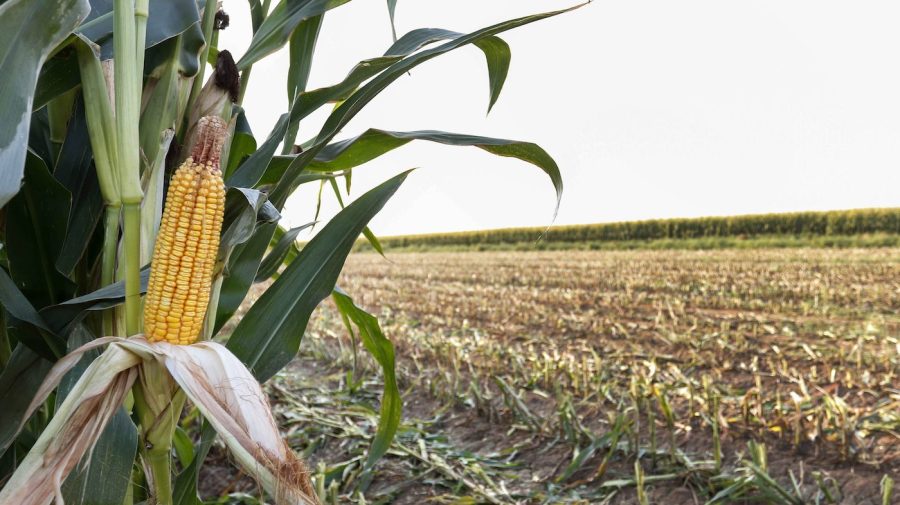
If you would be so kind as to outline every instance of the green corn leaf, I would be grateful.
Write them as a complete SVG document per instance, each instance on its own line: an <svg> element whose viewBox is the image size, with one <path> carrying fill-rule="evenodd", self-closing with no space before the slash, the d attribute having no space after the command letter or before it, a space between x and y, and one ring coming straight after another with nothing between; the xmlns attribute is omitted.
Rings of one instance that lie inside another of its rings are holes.
<svg viewBox="0 0 900 505"><path fill-rule="evenodd" d="M287 256L295 246L295 242L296 238L301 231L314 225L316 222L312 222L283 232L276 242L269 253L263 260L259 268L255 278L255 282L260 282L268 279L277 273L278 268L284 263Z"/></svg>
<svg viewBox="0 0 900 505"><path fill-rule="evenodd" d="M396 79L418 65L445 53L514 28L564 13L585 5L581 4L567 9L528 16L499 23L452 40L433 48L419 52L393 64L387 69L374 77L370 81L349 97L331 113L316 138L316 143L296 158L286 170L284 176L270 195L275 206L281 208L296 187L296 180L307 166L318 154L362 108Z"/></svg>
<svg viewBox="0 0 900 505"><path fill-rule="evenodd" d="M268 166L260 181L256 185L257 189L265 186L269 187L278 183L292 162L296 159L297 155L292 155L288 156L274 156ZM301 173L295 181L298 186L306 183L325 180L336 176L326 172L313 172L308 170Z"/></svg>
<svg viewBox="0 0 900 505"><path fill-rule="evenodd" d="M45 359L54 361L65 352L65 342L52 332L46 320L38 313L21 292L4 269L0 267L0 305L10 316L8 321L0 321L4 324L9 323L7 331L16 337L23 347L27 347Z"/></svg>
<svg viewBox="0 0 900 505"><path fill-rule="evenodd" d="M124 303L125 292L124 287L124 281L119 281L92 292L43 309L39 313L50 329L59 334L67 333L66 329L80 321L87 311L104 310ZM150 271L149 267L145 267L141 272L139 291L142 295L146 292Z"/></svg>
<svg viewBox="0 0 900 505"><path fill-rule="evenodd" d="M321 107L331 102L345 100L357 89L359 85L402 59L402 55L378 57L362 61L356 64L342 81L334 85L305 92L299 94L295 100L291 110L291 122L296 123L307 117Z"/></svg>
<svg viewBox="0 0 900 505"><path fill-rule="evenodd" d="M137 429L124 409L120 408L105 427L91 453L85 455L65 481L62 488L65 503L73 505L121 505L124 501L127 489L132 483L132 470L138 442ZM75 367L61 380L57 397L57 408L91 362L100 355L100 349L95 349L86 353ZM78 325L68 339L70 352L96 338L84 325Z"/></svg>
<svg viewBox="0 0 900 505"><path fill-rule="evenodd" d="M174 448L179 461L182 467L188 467L194 459L194 446L190 437L184 429L180 426L176 426L173 439L173 448Z"/></svg>
<svg viewBox="0 0 900 505"><path fill-rule="evenodd" d="M363 230L363 234L370 244L380 255L384 256L383 248L378 238L367 225ZM333 178L328 181L330 184L341 208L341 209L346 208L336 180ZM316 211L316 215L318 218L321 203L321 185Z"/></svg>
<svg viewBox="0 0 900 505"><path fill-rule="evenodd" d="M263 10L261 2L258 0L248 0L250 6L251 22L252 30L254 34L258 31L259 26L261 26L266 14Z"/></svg>
<svg viewBox="0 0 900 505"><path fill-rule="evenodd" d="M235 131L231 139L227 166L223 174L226 181L228 181L238 167L252 154L257 150L258 146L255 138L246 119L246 113L239 107L234 104L233 115L236 119Z"/></svg>
<svg viewBox="0 0 900 505"><path fill-rule="evenodd" d="M199 74L201 53L205 44L203 32L199 21L193 23L184 31L177 36L177 42L174 36L147 48L144 63L144 73L149 75L158 74L163 65L175 64L178 68L179 76L182 80L187 80ZM178 104L183 108L185 104L183 101ZM154 5L151 1L151 13ZM191 86L190 81L185 86Z"/></svg>
<svg viewBox="0 0 900 505"><path fill-rule="evenodd" d="M16 285L4 269L0 267L0 305L13 317L45 331L51 331L48 324L29 302Z"/></svg>
<svg viewBox="0 0 900 505"><path fill-rule="evenodd" d="M356 305L351 297L338 288L335 288L332 297L339 311L357 327L360 338L364 346L382 368L384 379L384 390L381 405L378 428L369 450L363 472L370 477L375 463L386 453L397 430L401 419L402 401L396 379L394 349L391 341L386 338L376 318ZM368 481L371 477L367 479L364 475L363 480Z"/></svg>
<svg viewBox="0 0 900 505"><path fill-rule="evenodd" d="M626 416L617 415L614 424L609 431L599 437L592 439L588 446L577 451L571 462L565 469L562 474L554 479L558 483L563 482L567 480L576 472L581 469L584 465L598 449L606 448L609 452L606 458L611 458L628 422Z"/></svg>
<svg viewBox="0 0 900 505"><path fill-rule="evenodd" d="M287 79L287 95L290 104L298 94L306 90L316 46L324 15L317 15L301 21L291 36L289 45L290 63Z"/></svg>
<svg viewBox="0 0 900 505"><path fill-rule="evenodd" d="M74 113L70 121L66 138L62 146L54 176L72 195L72 207L69 215L65 238L56 261L56 270L70 277L73 270L86 251L103 211L103 203L96 171L93 166L91 145L88 134L83 101L80 99L76 101Z"/></svg>
<svg viewBox="0 0 900 505"><path fill-rule="evenodd" d="M257 227L248 241L236 247L232 253L225 271L217 307L214 333L218 332L222 327L234 314L242 303L256 276L261 262L277 226L275 223L267 223Z"/></svg>
<svg viewBox="0 0 900 505"><path fill-rule="evenodd" d="M295 28L304 20L320 15L329 10L349 2L351 0L282 0L266 18L255 33L246 52L237 63L239 69L244 70L260 59L276 51L287 43Z"/></svg>
<svg viewBox="0 0 900 505"><path fill-rule="evenodd" d="M397 35L395 23L395 14L396 10L397 0L387 0L387 4L388 8L391 27L393 40L396 41L397 39Z"/></svg>
<svg viewBox="0 0 900 505"><path fill-rule="evenodd" d="M43 161L30 151L26 159L24 184L21 192L12 199L7 208L6 250L8 257L11 277L27 299L39 309L70 298L76 289L74 283L56 269L56 263L65 239L71 201L71 196L68 190L54 178Z"/></svg>
<svg viewBox="0 0 900 505"><path fill-rule="evenodd" d="M26 346L19 345L14 350L7 365L0 375L0 403L3 407L0 411L0 453L4 452L15 439L17 435L25 413L32 399L52 366L52 362L42 358Z"/></svg>
<svg viewBox="0 0 900 505"><path fill-rule="evenodd" d="M182 0L149 0L149 14L146 27L146 48L151 48L182 33L189 32L200 22L200 16L196 2L186 2ZM102 59L108 59L112 56L113 10L114 1L106 0L91 0L90 14L77 31L101 46ZM195 33L201 33L198 26Z"/></svg>
<svg viewBox="0 0 900 505"><path fill-rule="evenodd" d="M289 249L282 263L286 265L290 263L299 255L300 249L294 241ZM279 240L286 233L285 229L279 226L276 230L272 240Z"/></svg>
<svg viewBox="0 0 900 505"><path fill-rule="evenodd" d="M487 62L489 77L489 100L487 112L489 113L498 99L507 77L511 60L511 50L509 46L505 41L498 37L488 37L475 43L476 46L484 52Z"/></svg>
<svg viewBox="0 0 900 505"><path fill-rule="evenodd" d="M324 14L303 20L292 33L289 46L290 60L287 83L287 94L288 102L292 104L300 93L306 90L318 37L324 16ZM299 121L291 121L284 139L283 154L289 154L293 150L299 125Z"/></svg>
<svg viewBox="0 0 900 505"><path fill-rule="evenodd" d="M288 127L289 115L284 113L278 120L267 140L240 165L226 181L227 186L237 187L250 188L255 186L265 172L271 161L278 145L284 137Z"/></svg>
<svg viewBox="0 0 900 505"><path fill-rule="evenodd" d="M535 143L429 130L408 132L397 132L375 129L369 129L360 135L331 144L321 149L307 169L317 171L331 171L347 170L360 165L414 140L425 140L453 146L473 146L499 156L513 157L535 165L549 176L556 190L557 206L562 195L563 185L562 178L556 163L550 155Z"/></svg>
<svg viewBox="0 0 900 505"><path fill-rule="evenodd" d="M77 56L76 52L67 46L47 60L41 68L35 90L33 109L37 110L41 108L54 98L74 88L80 84Z"/></svg>
<svg viewBox="0 0 900 505"><path fill-rule="evenodd" d="M204 502L200 500L197 494L197 484L200 468L208 453L217 434L208 421L204 421L201 431L201 440L195 447L193 453L193 458L189 465L181 472L177 476L174 488L172 503L176 505L203 505Z"/></svg>
<svg viewBox="0 0 900 505"><path fill-rule="evenodd" d="M487 36L472 43L483 52L487 63L489 79L489 98L488 113L497 100L507 77L511 59L511 51L509 45L499 37L493 36ZM411 31L395 42L384 55L408 55L426 45L443 40L452 40L463 36L465 34L448 30L432 28L424 28Z"/></svg>
<svg viewBox="0 0 900 505"><path fill-rule="evenodd" d="M0 115L3 119L0 130L0 207L5 206L19 190L24 169L33 101L40 68L52 50L61 43L90 11L90 6L86 0L8 0L0 6L0 75L4 76L0 81Z"/></svg>
<svg viewBox="0 0 900 505"><path fill-rule="evenodd" d="M294 102L291 112L291 123L298 122L328 103L344 101L356 91L360 84L428 44L462 35L448 30L436 29L420 29L409 32L389 48L385 55L361 61L355 65L344 79L337 84L300 93ZM486 53L489 63L494 59L491 54Z"/></svg>
<svg viewBox="0 0 900 505"><path fill-rule="evenodd" d="M162 63L147 80L147 92L144 97L145 102L140 119L140 145L142 152L143 168L159 166L159 158L165 159L167 152L162 149L161 139L165 130L176 130L180 127L179 98L190 81L177 57L183 47L186 36L177 36L158 46L154 52L164 58Z"/></svg>
<svg viewBox="0 0 900 505"><path fill-rule="evenodd" d="M229 339L228 346L237 357L242 360L260 381L268 379L290 361L296 354L311 313L319 303L332 292L344 262L356 239L368 222L385 204L406 178L409 171L392 178L361 196L334 217L303 249L297 258L256 302L244 316Z"/></svg>
<svg viewBox="0 0 900 505"><path fill-rule="evenodd" d="M266 201L266 195L259 190L237 187L232 187L227 190L223 222L223 228L220 245L220 257L227 257L227 251L236 245L247 241L252 235L261 217L263 221L277 221L278 216L265 216L264 212Z"/></svg>
<svg viewBox="0 0 900 505"><path fill-rule="evenodd" d="M29 127L28 138L28 147L29 153L35 155L46 164L48 168L52 170L56 158L55 154L56 150L50 137L49 107L45 107L40 110L35 110L32 114L32 119Z"/></svg>

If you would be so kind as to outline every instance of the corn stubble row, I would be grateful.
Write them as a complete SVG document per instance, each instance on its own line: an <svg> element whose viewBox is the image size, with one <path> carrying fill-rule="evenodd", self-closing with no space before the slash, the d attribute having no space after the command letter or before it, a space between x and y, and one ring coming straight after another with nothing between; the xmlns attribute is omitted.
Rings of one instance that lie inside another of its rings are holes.
<svg viewBox="0 0 900 505"><path fill-rule="evenodd" d="M900 461L900 448L892 435L900 426L900 400L895 387L900 368L899 253L896 249L676 252L431 253L394 255L389 263L365 253L351 256L340 283L362 295L361 304L382 308L383 327L395 342L406 382L415 385L406 401L432 396L459 409L440 409L441 425L462 431L450 439L466 439L465 429L484 421L495 434L483 444L519 453L513 470L491 472L493 452L479 453L484 466L470 475L473 493L495 490L498 481L514 498L536 503L580 497L591 504L622 487L620 498L634 497L639 465L645 495L688 486L700 498L725 493L720 503L739 502L746 493L783 492L793 500L845 503L880 499ZM353 364L352 342L311 339L320 358ZM312 328L324 335L343 335L340 319L324 311ZM540 454L556 454L561 439L572 449L554 461L526 456L538 446ZM555 464L558 471L533 483L530 473ZM461 412L478 413L465 422L451 418ZM864 492L843 484L850 474ZM435 443L428 450L454 452ZM799 493L786 474L793 470ZM778 469L768 467L768 458L779 462Z"/></svg>

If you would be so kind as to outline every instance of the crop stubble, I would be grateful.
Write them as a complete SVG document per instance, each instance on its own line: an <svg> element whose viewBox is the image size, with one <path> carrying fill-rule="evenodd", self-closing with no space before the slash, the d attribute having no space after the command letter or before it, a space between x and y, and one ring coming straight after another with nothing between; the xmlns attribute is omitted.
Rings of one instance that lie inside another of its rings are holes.
<svg viewBox="0 0 900 505"><path fill-rule="evenodd" d="M641 499L666 503L702 503L723 492L723 504L787 491L788 498L840 503L881 503L883 476L897 476L900 459L900 249L585 252L581 251L452 253L356 254L350 257L338 284L362 306L379 315L387 335L395 342L406 407L405 425L441 433L441 447L416 442L453 460L453 449L474 455L455 472L387 461L372 490L389 489L395 501L413 503L423 495L462 494L497 502L583 502L640 503ZM328 304L311 321L307 359L332 360L335 371L352 363L346 332ZM342 459L341 450L327 444L313 456L330 465ZM287 381L284 392L314 379L302 362L295 368L300 385ZM346 380L334 373L330 391L346 389ZM400 430L397 444L411 443L408 431ZM470 471L469 483L452 485ZM716 462L716 431L722 462ZM418 484L400 486L404 477Z"/></svg>

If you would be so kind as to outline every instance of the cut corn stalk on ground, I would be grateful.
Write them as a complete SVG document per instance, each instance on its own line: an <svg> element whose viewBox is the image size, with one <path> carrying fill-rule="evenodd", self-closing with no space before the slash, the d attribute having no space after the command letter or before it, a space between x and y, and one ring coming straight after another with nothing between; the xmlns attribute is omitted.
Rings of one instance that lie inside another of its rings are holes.
<svg viewBox="0 0 900 505"><path fill-rule="evenodd" d="M282 439L267 400L253 374L225 347L213 342L196 342L203 326L217 251L224 207L224 187L218 160L226 132L226 123L215 116L200 119L196 147L172 178L154 254L144 313L146 336L99 338L79 348L57 362L29 407L29 417L44 401L68 371L74 367L86 351L108 344L106 351L88 367L20 466L0 492L0 505L46 505L53 500L62 505L61 484L85 454L90 452L111 416L119 409L130 388L135 384L135 409L142 424L143 448L153 450L157 435L166 446L162 446L166 475L152 477L168 482L171 434L180 413L176 384L214 427L245 471L254 476L278 504L318 504L306 467ZM159 503L172 503L170 497L155 497Z"/></svg>

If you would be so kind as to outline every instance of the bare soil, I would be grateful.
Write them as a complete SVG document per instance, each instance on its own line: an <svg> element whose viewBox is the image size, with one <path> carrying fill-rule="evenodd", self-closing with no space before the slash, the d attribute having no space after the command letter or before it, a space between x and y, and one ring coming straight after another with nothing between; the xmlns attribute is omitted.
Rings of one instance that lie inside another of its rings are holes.
<svg viewBox="0 0 900 505"><path fill-rule="evenodd" d="M727 486L752 477L749 442L765 444L764 472L802 503L882 504L882 479L900 476L900 249L711 251L403 253L384 258L370 253L351 254L338 285L378 318L395 346L405 413L397 444L437 455L450 468L397 451L382 459L366 496L369 503L467 502L519 503L640 503L634 478L636 460L644 476L648 503L706 503ZM350 395L345 371L352 367L351 344L333 306L326 302L312 318L301 357L276 381L287 413L312 391L352 404L360 400L377 410L377 367L362 357L357 374L374 380ZM310 452L311 465L339 466L365 453L366 443L349 443L350 433L334 427L303 434L324 441ZM602 446L566 475L575 454L610 432L617 415L629 421L617 447ZM755 484L721 503L795 503L772 499ZM334 495L355 502L353 470L339 480ZM714 470L713 424L720 433L722 464ZM375 422L356 423L371 434ZM326 408L307 415L328 416ZM505 394L497 379L510 386ZM298 449L311 446L298 440Z"/></svg>

